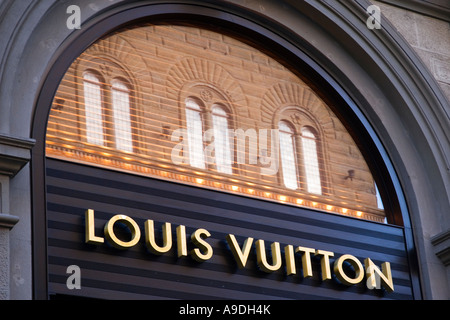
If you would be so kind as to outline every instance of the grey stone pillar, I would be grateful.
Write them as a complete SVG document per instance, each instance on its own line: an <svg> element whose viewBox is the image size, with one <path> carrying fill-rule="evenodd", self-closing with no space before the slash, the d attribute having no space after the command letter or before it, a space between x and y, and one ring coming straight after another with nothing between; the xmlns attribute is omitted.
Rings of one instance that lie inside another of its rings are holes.
<svg viewBox="0 0 450 320"><path fill-rule="evenodd" d="M10 231L19 221L19 217L10 214L10 181L22 168L30 159L30 148L34 145L34 141L29 139L23 139L0 134L0 300L5 300L10 298L10 270L11 266L10 239Z"/></svg>

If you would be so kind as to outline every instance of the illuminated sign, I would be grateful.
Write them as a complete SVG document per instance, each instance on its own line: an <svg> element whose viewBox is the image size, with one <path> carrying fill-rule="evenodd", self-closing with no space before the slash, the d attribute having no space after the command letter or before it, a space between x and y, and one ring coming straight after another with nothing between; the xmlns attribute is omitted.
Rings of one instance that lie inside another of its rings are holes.
<svg viewBox="0 0 450 320"><path fill-rule="evenodd" d="M313 256L320 258L320 270L322 281L331 280L333 274L343 284L348 286L355 285L366 279L366 285L368 289L379 289L383 288L388 292L394 292L393 280L389 261L381 264L381 269L369 258L364 259L364 266L354 255L344 254L336 258L331 269L330 258L335 256L334 252L300 246L288 245L284 246L284 259L282 255L282 251L279 242L272 242L270 255L266 253L265 241L261 239L256 240L249 237L240 245L234 234L228 234L225 239L238 267L242 269L246 268L248 259L254 245L257 264L260 269L268 274L281 269L284 263L286 274L289 276L297 274L296 253L301 255L301 265L304 279L313 277L313 272L319 272L319 270L313 270L312 261ZM136 246L142 238L141 229L135 220L125 215L116 215L109 219L104 226L104 236L95 235L95 211L89 208L85 213L85 242L90 244L101 245L105 243L105 239L108 244L119 249L126 249ZM202 262L209 260L213 255L213 247L206 241L211 235L208 230L202 228L196 229L188 238L185 225L179 225L176 229L176 245L178 259L190 255L195 261ZM145 232L143 236L147 248L152 254L161 255L170 251L174 245L172 237L172 225L168 222L164 223L162 229L163 238L162 245L156 243L154 220L147 219L144 224ZM115 224L119 224L127 228L131 235L130 239L125 241L120 239L114 230ZM353 270L350 275L345 265L349 265ZM194 248L188 252L188 240Z"/></svg>

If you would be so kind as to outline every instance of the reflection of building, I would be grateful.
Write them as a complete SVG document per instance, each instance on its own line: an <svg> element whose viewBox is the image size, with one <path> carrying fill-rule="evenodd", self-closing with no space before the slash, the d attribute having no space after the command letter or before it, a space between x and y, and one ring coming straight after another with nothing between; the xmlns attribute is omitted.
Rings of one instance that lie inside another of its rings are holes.
<svg viewBox="0 0 450 320"><path fill-rule="evenodd" d="M378 211L373 178L358 148L340 121L306 84L279 63L258 50L228 36L200 28L164 25L147 25L121 31L102 40L91 47L74 62L60 85L49 121L47 155L54 157L95 164L185 182L187 178L192 183L212 188L271 199L383 222L385 213ZM174 151L179 159L176 165L173 160Z"/></svg>
<svg viewBox="0 0 450 320"><path fill-rule="evenodd" d="M228 298L449 299L449 157L448 8L440 1L377 1L382 14L381 29L368 29L368 1L214 1L143 2L139 1L94 2L70 1L82 14L81 29L71 29L64 1L4 1L0 5L0 201L1 298L43 299L73 296L104 298ZM66 283L70 264L81 269L81 289L70 289ZM378 195L382 197L384 209L379 209ZM381 278L382 287L369 282Z"/></svg>

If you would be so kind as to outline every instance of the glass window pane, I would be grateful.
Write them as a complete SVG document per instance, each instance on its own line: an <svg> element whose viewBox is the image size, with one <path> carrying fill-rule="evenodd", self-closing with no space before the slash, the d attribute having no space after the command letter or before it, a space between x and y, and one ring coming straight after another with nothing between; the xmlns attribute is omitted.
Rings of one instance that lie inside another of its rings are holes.
<svg viewBox="0 0 450 320"><path fill-rule="evenodd" d="M229 135L227 115L225 110L218 106L214 106L212 114L214 134L214 145L216 165L218 171L223 173L232 174L232 160L230 144Z"/></svg>
<svg viewBox="0 0 450 320"><path fill-rule="evenodd" d="M84 76L84 88L85 110L85 114L86 122L85 120L86 130L86 138L87 142L94 144L103 146L104 144L103 122L101 88L99 79L91 73L86 73Z"/></svg>
<svg viewBox="0 0 450 320"><path fill-rule="evenodd" d="M294 139L293 132L289 125L284 122L279 122L279 129L280 151L282 170L284 184L287 188L296 190L298 187L297 176L296 161L294 145Z"/></svg>
<svg viewBox="0 0 450 320"><path fill-rule="evenodd" d="M199 105L194 101L189 98L186 102L186 126L188 139L189 159L190 165L198 168L205 169L205 160L203 146L203 127L201 115Z"/></svg>
<svg viewBox="0 0 450 320"><path fill-rule="evenodd" d="M306 128L302 128L302 144L306 177L307 188L308 192L316 194L322 194L322 190L321 183L319 163L318 159L317 146L315 136L310 129Z"/></svg>
<svg viewBox="0 0 450 320"><path fill-rule="evenodd" d="M116 148L120 150L131 152L133 151L132 134L130 114L130 103L129 90L127 86L123 83L119 81L114 81L112 88L112 95L113 117L114 124L115 144Z"/></svg>

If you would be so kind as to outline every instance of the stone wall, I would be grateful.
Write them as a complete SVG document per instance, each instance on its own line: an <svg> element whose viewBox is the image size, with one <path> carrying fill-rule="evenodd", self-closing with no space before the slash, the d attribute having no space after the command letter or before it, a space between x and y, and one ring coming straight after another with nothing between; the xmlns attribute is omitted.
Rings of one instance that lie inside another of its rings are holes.
<svg viewBox="0 0 450 320"><path fill-rule="evenodd" d="M439 19L377 1L372 1L380 7L382 15L388 19L389 21L408 42L426 65L442 89L448 100L450 100L450 22Z"/></svg>

